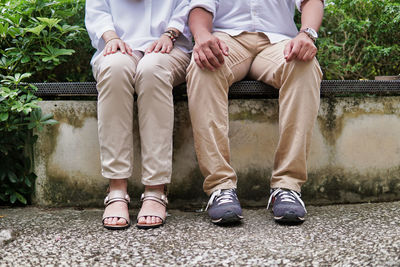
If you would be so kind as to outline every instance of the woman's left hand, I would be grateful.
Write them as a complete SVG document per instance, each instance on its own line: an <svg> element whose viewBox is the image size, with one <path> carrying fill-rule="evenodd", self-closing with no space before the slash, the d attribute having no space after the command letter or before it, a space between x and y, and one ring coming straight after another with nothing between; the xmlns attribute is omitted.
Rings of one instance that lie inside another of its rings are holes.
<svg viewBox="0 0 400 267"><path fill-rule="evenodd" d="M147 54L152 52L159 53L157 52L166 53L170 53L173 47L173 43L171 39L167 36L166 35L162 35L159 39L155 41L145 50L145 54Z"/></svg>

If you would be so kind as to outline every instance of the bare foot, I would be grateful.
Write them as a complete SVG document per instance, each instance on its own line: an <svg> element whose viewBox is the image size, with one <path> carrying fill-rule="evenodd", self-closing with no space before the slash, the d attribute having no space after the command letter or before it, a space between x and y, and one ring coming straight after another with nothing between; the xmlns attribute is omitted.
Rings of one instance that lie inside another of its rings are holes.
<svg viewBox="0 0 400 267"><path fill-rule="evenodd" d="M121 225L125 225L129 222L123 218L129 218L128 204L124 202L120 201L118 201L108 205L105 209L103 216L107 216L107 214L113 214L111 215L120 214L122 215L119 217L110 217L105 219L104 221L104 225L113 226ZM119 191L125 196L127 193L127 179L111 179L110 182L110 186L109 190L110 192Z"/></svg>
<svg viewBox="0 0 400 267"><path fill-rule="evenodd" d="M166 216L166 207L160 203L157 202L149 199L144 201L141 208L140 213L145 214L158 214L162 215L160 217L154 216L142 216L138 218L138 223L142 225L149 224L149 225L160 224L162 223L162 219L159 217L165 218ZM147 191L149 189L153 191L159 192L160 194L164 194L164 185L160 185L158 186L146 186Z"/></svg>

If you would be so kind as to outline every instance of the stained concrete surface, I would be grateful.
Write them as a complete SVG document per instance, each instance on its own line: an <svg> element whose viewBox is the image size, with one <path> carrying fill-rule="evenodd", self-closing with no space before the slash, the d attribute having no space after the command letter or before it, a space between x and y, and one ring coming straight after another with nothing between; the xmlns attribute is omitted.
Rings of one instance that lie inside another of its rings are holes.
<svg viewBox="0 0 400 267"><path fill-rule="evenodd" d="M0 266L180 266L400 266L400 202L389 203L322 206L308 206L308 217L304 224L296 226L282 226L273 222L271 213L264 209L244 210L245 221L239 226L221 228L210 223L206 213L186 212L171 210L165 227L153 230L138 230L134 226L124 231L110 231L101 227L100 220L103 211L99 209L78 210L74 209L50 209L28 208L0 209L0 230L12 231L12 237L0 246ZM133 210L132 217L137 214L137 210Z"/></svg>

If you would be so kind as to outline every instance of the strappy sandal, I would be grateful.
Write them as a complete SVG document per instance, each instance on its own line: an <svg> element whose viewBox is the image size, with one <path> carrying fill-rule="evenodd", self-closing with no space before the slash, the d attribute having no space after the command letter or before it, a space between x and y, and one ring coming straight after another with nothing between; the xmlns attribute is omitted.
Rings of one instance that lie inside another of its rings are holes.
<svg viewBox="0 0 400 267"><path fill-rule="evenodd" d="M164 225L166 220L166 211L165 214L161 214L156 212L142 212L142 208L137 217L137 225L136 223L137 228L141 229L145 229L156 228ZM141 202L148 201L153 201L157 202L161 204L165 207L167 207L168 201L166 195L160 192L154 191L146 191L142 194L141 198ZM161 223L151 224L142 224L138 222L140 217L150 217L157 217L161 219Z"/></svg>
<svg viewBox="0 0 400 267"><path fill-rule="evenodd" d="M103 215L102 222L103 226L107 229L114 230L121 230L126 229L131 226L130 225L129 212L128 213L122 212L112 212L106 213L105 211ZM127 194L123 191L119 190L115 190L110 192L105 199L104 202L105 207L106 207L115 202L122 202L126 203L129 208L130 198L128 194ZM107 225L103 222L108 218L120 218L125 219L127 223L123 225Z"/></svg>

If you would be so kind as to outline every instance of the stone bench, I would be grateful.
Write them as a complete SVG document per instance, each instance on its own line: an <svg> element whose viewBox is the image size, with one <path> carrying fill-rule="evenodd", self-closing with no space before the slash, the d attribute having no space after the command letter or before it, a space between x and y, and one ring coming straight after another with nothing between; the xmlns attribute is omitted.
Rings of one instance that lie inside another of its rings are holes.
<svg viewBox="0 0 400 267"><path fill-rule="evenodd" d="M313 135L308 167L310 180L303 186L303 197L307 204L324 204L400 200L400 81L330 81L324 80L321 85L321 106ZM45 99L39 103L45 113L51 112L60 123L56 126L46 127L44 131L38 133L39 137L35 149L35 172L38 176L34 203L43 206L101 206L107 186L107 181L101 175L97 131L96 98L97 92L94 83L48 83L35 84L38 88L37 95ZM242 81L231 86L229 95L230 133L232 164L238 175L238 194L244 206L257 206L266 205L266 200L273 161L273 155L278 139L278 90L259 82L251 81ZM173 174L169 196L172 207L187 209L200 208L208 200L202 190L203 178L199 171L193 146L193 139L184 86L174 88L175 107ZM135 117L134 126L134 173L130 181L129 190L133 198L137 200L143 189L140 182L140 145L137 122Z"/></svg>

